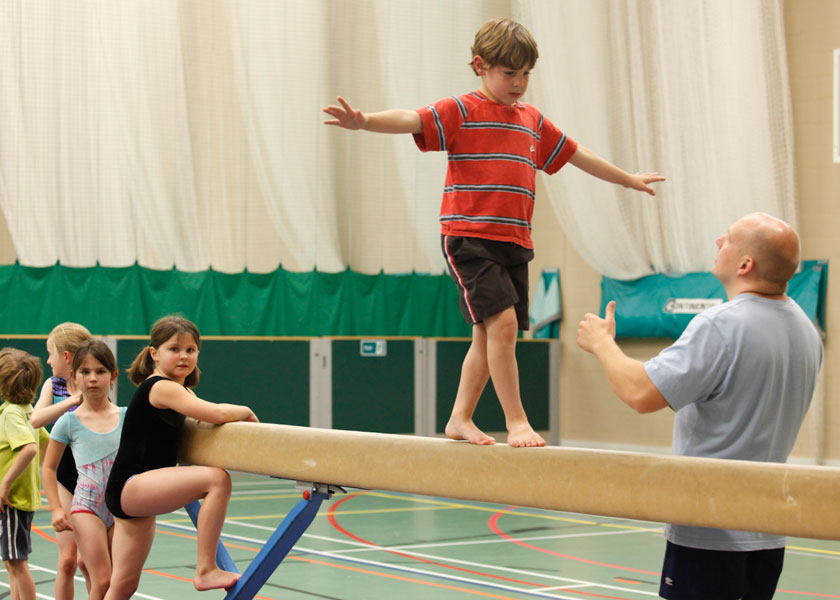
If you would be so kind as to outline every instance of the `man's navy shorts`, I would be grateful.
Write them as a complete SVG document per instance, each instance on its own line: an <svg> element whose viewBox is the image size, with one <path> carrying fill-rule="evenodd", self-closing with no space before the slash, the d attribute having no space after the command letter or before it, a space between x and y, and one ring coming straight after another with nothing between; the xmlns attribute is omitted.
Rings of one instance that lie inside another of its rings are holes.
<svg viewBox="0 0 840 600"><path fill-rule="evenodd" d="M668 600L769 600L773 597L782 569L784 558L784 548L752 551L719 551L699 549L682 546L667 542L659 595Z"/></svg>

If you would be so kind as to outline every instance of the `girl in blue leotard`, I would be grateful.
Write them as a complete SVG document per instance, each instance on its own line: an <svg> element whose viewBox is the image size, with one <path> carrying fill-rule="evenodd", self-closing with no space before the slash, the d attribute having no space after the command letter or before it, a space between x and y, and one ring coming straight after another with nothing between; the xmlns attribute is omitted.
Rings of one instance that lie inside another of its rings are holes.
<svg viewBox="0 0 840 600"><path fill-rule="evenodd" d="M52 508L52 523L56 532L72 530L79 550L90 575L89 599L102 600L108 588L111 574L110 541L112 537L114 519L106 507L104 497L105 488L118 447L125 409L118 407L109 401L109 391L117 376L116 362L110 349L103 341L92 339L81 345L74 355L71 377L84 399L77 410L63 414L53 427L43 469L44 488ZM67 446L71 449L77 468L78 475L69 515L62 506L58 497L57 468Z"/></svg>

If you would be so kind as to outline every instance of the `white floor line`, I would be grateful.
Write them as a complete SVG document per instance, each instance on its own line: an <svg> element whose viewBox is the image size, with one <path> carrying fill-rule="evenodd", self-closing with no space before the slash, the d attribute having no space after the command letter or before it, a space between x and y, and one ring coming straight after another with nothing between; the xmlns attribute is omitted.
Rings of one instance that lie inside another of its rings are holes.
<svg viewBox="0 0 840 600"><path fill-rule="evenodd" d="M816 552L812 552L796 550L793 550L789 548L786 548L785 552L787 556L788 554L792 554L809 557L810 558L820 558L832 560L840 560L840 556L837 555L827 554Z"/></svg>
<svg viewBox="0 0 840 600"><path fill-rule="evenodd" d="M280 488L266 489L261 489L237 490L231 493L232 496L258 495L263 496L269 494L289 494L295 491L293 488Z"/></svg>
<svg viewBox="0 0 840 600"><path fill-rule="evenodd" d="M281 486L294 489L295 482L290 480L285 480L273 478L239 480L238 481L235 475L231 478L235 487L240 486Z"/></svg>
<svg viewBox="0 0 840 600"><path fill-rule="evenodd" d="M54 597L43 594L36 591L36 597L41 598L45 600L55 600ZM10 589L10 584L2 581L0 581L0 586Z"/></svg>
<svg viewBox="0 0 840 600"><path fill-rule="evenodd" d="M578 538L583 538L641 533L661 532L663 528L651 528L643 530L626 530L603 532L549 535L541 536L522 537L511 540L500 538L488 540L476 540L456 542L434 543L419 544L396 546L389 546L386 548L396 550L426 548L440 548L462 546L493 544L513 544L519 541L527 542L534 541L552 540ZM350 550L339 551L341 552L357 552L364 551L364 549L354 549Z"/></svg>
<svg viewBox="0 0 840 600"><path fill-rule="evenodd" d="M33 570L46 572L54 575L58 575L56 570L44 567L30 563L30 569ZM134 597L144 598L148 600L165 600L154 596L148 595L137 592L132 596ZM76 576L75 575L74 580L83 583L85 583L84 577ZM55 599L53 597L45 596L41 596L53 600Z"/></svg>
<svg viewBox="0 0 840 600"><path fill-rule="evenodd" d="M550 587L542 588L546 591L566 591L576 589L584 588L593 587L594 584L579 584L575 585L567 585Z"/></svg>
<svg viewBox="0 0 840 600"><path fill-rule="evenodd" d="M566 584L597 587L597 588L651 596L658 596L655 593L595 582L524 570L483 563L479 563L413 552L404 552L416 557L451 564L498 571L523 576L546 579ZM520 593L535 594L539 595L542 588L522 590L498 584L479 581L447 575L436 572L410 568L372 560L350 557L343 553L330 551L320 551L295 545L295 550L306 553L341 560L346 560L362 564L404 570L429 576L468 582L478 585L486 585ZM340 544L368 546L354 541L304 534L309 537ZM261 545L268 541L223 533L223 537ZM226 521L226 524L237 525L262 530L274 531L273 528L234 521ZM160 523L165 526L186 531L195 532L194 528L178 524L168 523ZM375 547L379 551L389 551L387 547ZM552 598L565 598L557 596L548 596Z"/></svg>

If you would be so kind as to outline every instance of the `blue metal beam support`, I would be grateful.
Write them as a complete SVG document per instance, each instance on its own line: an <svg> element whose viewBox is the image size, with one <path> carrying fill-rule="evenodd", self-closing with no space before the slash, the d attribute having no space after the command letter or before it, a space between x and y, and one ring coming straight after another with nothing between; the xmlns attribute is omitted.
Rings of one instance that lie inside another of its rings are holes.
<svg viewBox="0 0 840 600"><path fill-rule="evenodd" d="M312 487L304 491L303 498L288 514L232 588L228 592L224 600L252 600L306 530L316 515L323 501L328 499L337 491L344 491L340 487L321 484L305 484ZM220 540L216 559L217 565L225 571L239 572L226 549ZM185 508L195 524L197 523L199 504L196 500Z"/></svg>
<svg viewBox="0 0 840 600"><path fill-rule="evenodd" d="M220 539L218 545L216 559L216 563L219 568L225 571L239 573L239 571ZM193 501L185 507L185 508L194 524L197 525L198 515L200 507L200 503L197 501Z"/></svg>

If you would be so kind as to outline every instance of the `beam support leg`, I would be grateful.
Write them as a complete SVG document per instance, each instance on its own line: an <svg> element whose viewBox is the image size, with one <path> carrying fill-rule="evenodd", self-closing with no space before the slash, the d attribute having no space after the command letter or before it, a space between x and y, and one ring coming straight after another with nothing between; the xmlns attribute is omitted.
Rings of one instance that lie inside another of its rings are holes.
<svg viewBox="0 0 840 600"><path fill-rule="evenodd" d="M241 576L235 585L228 592L224 600L252 600L306 530L316 515L323 501L328 499L337 491L345 491L339 487L322 484L307 484L303 494L303 499L291 510ZM239 572L220 540L216 559L217 565L226 571ZM199 502L195 501L186 507L193 522L197 522ZM300 488L302 482L298 482Z"/></svg>

